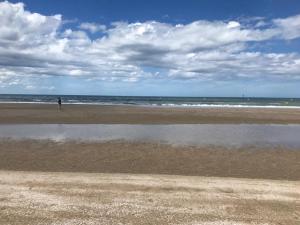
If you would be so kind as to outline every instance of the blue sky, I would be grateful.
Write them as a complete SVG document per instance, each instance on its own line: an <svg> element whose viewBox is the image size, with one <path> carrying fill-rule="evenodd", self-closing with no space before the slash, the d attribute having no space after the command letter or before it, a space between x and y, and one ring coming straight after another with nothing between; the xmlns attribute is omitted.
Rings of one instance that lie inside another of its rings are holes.
<svg viewBox="0 0 300 225"><path fill-rule="evenodd" d="M0 1L0 93L77 94L112 95L154 95L177 96L235 96L300 97L300 0L265 0L247 1L240 0L216 1L212 0L168 1L144 1L88 0L82 1L60 0L26 0L22 1Z"/></svg>
<svg viewBox="0 0 300 225"><path fill-rule="evenodd" d="M179 23L189 23L198 20L234 20L238 18L258 17L279 18L299 14L300 4L299 0L253 0L249 1L243 0L230 0L226 1L222 0L162 0L143 1L139 0L127 0L123 1L117 0L50 0L46 1L36 0L22 0L26 5L26 9L32 12L37 12L44 15L61 14L67 19L71 20L76 19L80 21L85 21L109 24L113 21L143 22L149 20L155 20L163 22L170 22L174 24ZM21 1L9 1L17 3Z"/></svg>

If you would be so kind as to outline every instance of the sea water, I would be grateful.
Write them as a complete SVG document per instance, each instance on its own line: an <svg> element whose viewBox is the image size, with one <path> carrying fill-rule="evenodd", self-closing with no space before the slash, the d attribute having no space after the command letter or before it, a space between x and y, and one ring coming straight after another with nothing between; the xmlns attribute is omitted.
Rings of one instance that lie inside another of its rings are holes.
<svg viewBox="0 0 300 225"><path fill-rule="evenodd" d="M153 97L149 96L148 97L142 96L99 96L77 95L64 95L59 97L61 97L64 104L85 104L108 105L130 105L153 106L178 107L251 107L280 108L300 108L300 98L259 98L237 97L166 97L161 97L157 96ZM0 103L37 103L42 104L46 103L55 104L58 96L54 95L10 95L2 94L0 97Z"/></svg>

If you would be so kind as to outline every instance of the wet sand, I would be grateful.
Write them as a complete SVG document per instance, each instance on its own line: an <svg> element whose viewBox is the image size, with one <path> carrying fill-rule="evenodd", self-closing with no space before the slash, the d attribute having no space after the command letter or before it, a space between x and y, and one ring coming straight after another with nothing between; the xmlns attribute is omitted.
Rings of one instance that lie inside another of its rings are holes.
<svg viewBox="0 0 300 225"><path fill-rule="evenodd" d="M160 174L228 177L266 179L289 180L300 180L300 149L286 149L281 147L273 148L263 148L247 146L240 148L205 147L182 146L170 145L161 143L139 142L114 141L104 142L84 142L68 141L64 142L29 140L0 140L0 169L5 170L32 171L73 172L127 173L142 174Z"/></svg>
<svg viewBox="0 0 300 225"><path fill-rule="evenodd" d="M121 106L78 105L63 105L63 110L59 112L56 104L0 104L0 123L45 123L61 123L78 124L83 123L93 124L97 123L112 124L184 124L207 123L271 123L278 124L295 123L300 124L300 109L256 108L189 108L155 107Z"/></svg>
<svg viewBox="0 0 300 225"><path fill-rule="evenodd" d="M103 141L122 140L132 142L154 142L177 145L210 146L221 146L227 148L234 148L252 145L259 146L260 148L278 146L285 148L289 148L300 149L300 124L162 124L70 124L0 124L0 139L10 138L15 140L28 139L38 140L69 141L80 141L87 142L92 141L96 142Z"/></svg>
<svg viewBox="0 0 300 225"><path fill-rule="evenodd" d="M0 225L17 225L95 225L102 224L109 225L120 224L143 225L161 224L166 225L198 225L298 225L300 221L300 182L263 180L236 179L230 178L214 178L160 175L103 174L18 172L6 171L0 171Z"/></svg>

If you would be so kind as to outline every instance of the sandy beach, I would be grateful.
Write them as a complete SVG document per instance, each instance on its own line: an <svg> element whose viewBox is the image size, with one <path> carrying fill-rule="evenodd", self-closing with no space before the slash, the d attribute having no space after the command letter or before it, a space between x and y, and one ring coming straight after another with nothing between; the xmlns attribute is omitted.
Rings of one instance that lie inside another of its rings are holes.
<svg viewBox="0 0 300 225"><path fill-rule="evenodd" d="M278 225L283 224L298 225L300 221L299 209L300 205L300 150L296 148L290 149L284 146L262 147L254 145L232 148L218 146L190 146L151 142L135 142L120 140L99 142L88 141L16 139L2 138L0 142L0 225L47 225L118 224L147 225L151 224L214 225ZM32 104L0 104L0 124L7 124L98 124L195 124L199 123L224 124L256 123L261 124L298 124L300 120L300 109L216 108L175 108L153 107L75 105L65 105L60 113L56 105Z"/></svg>
<svg viewBox="0 0 300 225"><path fill-rule="evenodd" d="M159 174L205 176L268 179L287 180L300 180L300 149L269 148L269 149L248 146L244 148L230 149L219 147L178 146L156 143L116 141L102 142L80 142L72 141L62 142L30 140L2 140L0 143L0 169L7 170L32 171L73 172L127 173L142 174Z"/></svg>
<svg viewBox="0 0 300 225"><path fill-rule="evenodd" d="M246 179L194 177L186 176L154 175L110 174L17 172L5 171L0 171L0 224L11 225L31 225L35 224L52 225L57 224L62 225L77 224L94 225L103 224L107 225L122 224L142 225L157 224L172 225L176 224L185 225L275 225L298 225L300 221L299 207L300 193L299 182Z"/></svg>
<svg viewBox="0 0 300 225"><path fill-rule="evenodd" d="M271 123L275 124L300 123L300 109L272 108L197 108L163 107L126 106L111 106L89 105L63 105L63 111L58 111L57 105L53 104L0 104L0 123L46 123L93 124L97 123L108 124L184 124L207 123Z"/></svg>
<svg viewBox="0 0 300 225"><path fill-rule="evenodd" d="M300 225L300 0L258 0L246 1L232 0L148 1L78 0L74 1L0 0L0 225Z"/></svg>

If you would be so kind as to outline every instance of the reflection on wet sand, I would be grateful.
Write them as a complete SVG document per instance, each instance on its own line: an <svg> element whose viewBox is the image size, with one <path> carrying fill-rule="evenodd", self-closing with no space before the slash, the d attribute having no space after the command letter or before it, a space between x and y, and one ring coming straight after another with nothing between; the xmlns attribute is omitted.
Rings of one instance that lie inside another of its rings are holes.
<svg viewBox="0 0 300 225"><path fill-rule="evenodd" d="M139 141L162 142L170 144L191 145L209 145L234 147L238 147L250 145L265 146L271 146L300 147L300 125L280 125L238 124L192 124L170 125L136 125L116 124L112 125L100 124L16 124L14 125L0 125L0 138L27 139L49 139L59 141L66 139L88 141L105 141L121 139L127 141Z"/></svg>

